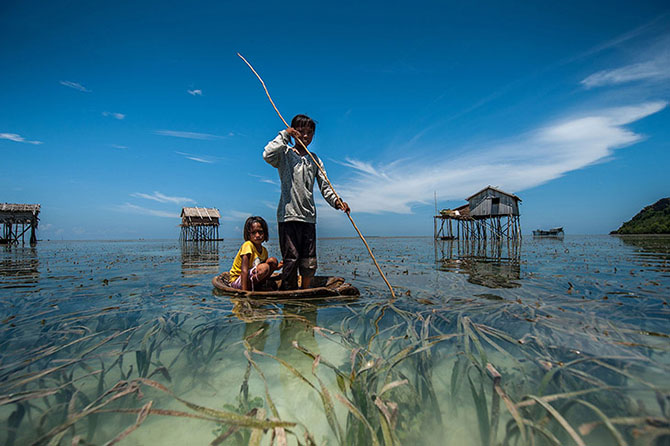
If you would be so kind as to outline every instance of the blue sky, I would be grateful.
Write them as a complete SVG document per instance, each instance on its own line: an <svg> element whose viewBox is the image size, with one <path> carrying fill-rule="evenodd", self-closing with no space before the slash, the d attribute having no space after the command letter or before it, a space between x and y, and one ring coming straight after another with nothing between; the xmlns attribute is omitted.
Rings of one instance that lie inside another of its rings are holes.
<svg viewBox="0 0 670 446"><path fill-rule="evenodd" d="M0 16L0 202L42 204L40 239L177 238L181 206L214 206L222 211L222 236L239 238L242 221L251 213L265 216L273 231L279 192L277 171L262 160L262 148L283 127L257 79L235 53L241 52L261 74L285 119L304 112L318 121L311 149L322 158L338 193L351 205L353 217L365 235L431 235L435 193L440 208L460 206L464 198L490 184L521 196L523 232L540 227L564 226L571 234L608 233L648 204L670 194L670 8L667 2L480 2L258 2L245 6L241 2L3 1ZM346 217L319 200L318 236L356 236Z"/></svg>

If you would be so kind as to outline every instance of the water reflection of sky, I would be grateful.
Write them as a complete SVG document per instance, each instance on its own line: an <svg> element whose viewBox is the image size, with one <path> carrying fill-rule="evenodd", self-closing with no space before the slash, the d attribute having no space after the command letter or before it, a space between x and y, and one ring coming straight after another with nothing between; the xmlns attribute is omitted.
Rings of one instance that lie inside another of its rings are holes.
<svg viewBox="0 0 670 446"><path fill-rule="evenodd" d="M359 239L332 239L319 242L319 272L326 275L341 275L362 290L360 299L301 302L256 302L213 294L211 276L229 267L240 242L191 245L168 241L40 243L36 248L13 247L0 252L0 419L8 420L6 443L31 443L64 422L60 414L71 404L74 412L122 379L152 378L179 395L206 407L248 409L240 398L242 384L269 409L262 379L245 357L246 349L261 370L283 418L303 421L324 439L334 435L325 417L322 399L296 373L308 378L318 390L323 384L334 394L343 392L332 365L348 376L358 369L366 386L379 392L386 382L374 377L386 359L419 349L383 374L391 381L405 379L416 394L403 394L402 386L386 395L386 412L397 405L412 414L408 419L423 423L437 422L419 407L438 407L444 418L462 419L452 444L478 444L479 428L468 408L475 411L468 381L458 381L458 370L467 370L474 382L489 379L474 372L481 353L502 372L506 391L518 401L527 392L536 392L548 370L570 363L585 365L550 382L547 392L613 384L621 387L619 398L630 403L624 408L603 396L593 397L612 416L665 416L656 399L666 397L665 378L670 370L668 350L670 278L670 238L567 237L563 240L525 239L521 246L444 243L435 246L430 238L370 238L370 244L400 299L389 307L387 291ZM130 437L143 444L190 438L170 431L170 419L152 417ZM99 414L97 430L88 439L103 443L134 422L136 415ZM396 427L402 439L442 445L438 427L419 435L401 420ZM184 406L166 394L142 388L163 409L184 410ZM198 420L202 429L197 438L205 445L213 440L211 422ZM342 425L352 414L336 400L334 410ZM597 432L590 438L607 444L607 433ZM428 345L426 340L452 335L456 338ZM317 376L313 374L315 360L307 352L320 357ZM273 243L267 245L271 254L279 251ZM144 400L123 407L141 407ZM581 422L577 412L569 421ZM40 418L44 428L33 425ZM294 371L280 364L291 363Z"/></svg>

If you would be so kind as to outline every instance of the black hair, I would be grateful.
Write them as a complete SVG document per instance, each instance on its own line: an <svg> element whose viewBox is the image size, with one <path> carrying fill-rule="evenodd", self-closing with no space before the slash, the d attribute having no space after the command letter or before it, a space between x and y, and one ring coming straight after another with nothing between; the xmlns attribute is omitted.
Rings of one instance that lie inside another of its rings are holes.
<svg viewBox="0 0 670 446"><path fill-rule="evenodd" d="M250 240L250 236L251 228L253 223L259 223L263 229L264 235L264 241L268 241L269 237L268 231L268 227L267 223L262 217L258 216L250 216L246 221L244 225L244 240L246 241Z"/></svg>
<svg viewBox="0 0 670 446"><path fill-rule="evenodd" d="M292 118L291 127L295 129L302 128L308 128L314 131L316 126L316 122L308 116L303 114L299 114Z"/></svg>

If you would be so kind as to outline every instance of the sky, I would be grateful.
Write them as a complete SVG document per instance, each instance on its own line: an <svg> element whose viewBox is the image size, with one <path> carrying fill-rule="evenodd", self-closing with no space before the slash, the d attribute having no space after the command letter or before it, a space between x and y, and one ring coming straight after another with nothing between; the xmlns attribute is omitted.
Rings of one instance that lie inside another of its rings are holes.
<svg viewBox="0 0 670 446"><path fill-rule="evenodd" d="M257 78L236 54L241 53L260 74L284 119L303 112L318 121L312 149L323 161L336 191L349 203L355 223L366 236L432 236L434 210L465 205L465 198L490 184L521 197L521 230L563 226L567 234L603 234L617 228L642 208L670 194L670 6L667 1L463 2L292 2L56 1L6 0L0 3L0 202L42 204L39 239L101 239L178 238L180 210L185 206L216 207L222 214L221 236L240 239L243 222L249 215L262 215L276 236L276 209L280 191L277 171L262 160L263 147L284 127ZM345 215L328 206L317 191L318 237L357 236Z"/></svg>

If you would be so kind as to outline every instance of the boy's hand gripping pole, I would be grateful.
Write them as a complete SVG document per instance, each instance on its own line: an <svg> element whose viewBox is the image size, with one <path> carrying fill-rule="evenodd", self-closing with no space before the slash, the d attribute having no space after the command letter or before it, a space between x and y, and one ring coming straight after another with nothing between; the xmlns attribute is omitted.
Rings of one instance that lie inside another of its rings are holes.
<svg viewBox="0 0 670 446"><path fill-rule="evenodd" d="M380 274L390 291L393 298L396 298L394 291L383 272L369 246L362 234L355 223L349 212L346 212L348 217L359 236L365 245L372 259ZM277 108L269 93L267 88L264 82L260 76L248 61L239 53L236 53L248 66L260 81L265 91L267 96L276 112L286 127L290 127ZM332 184L329 180L324 170L309 151L302 141L298 138L293 138L300 143L324 177L334 193L340 206L343 207L341 199L335 190Z"/></svg>

